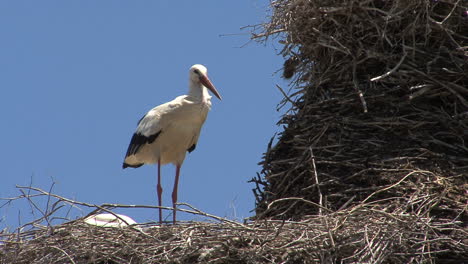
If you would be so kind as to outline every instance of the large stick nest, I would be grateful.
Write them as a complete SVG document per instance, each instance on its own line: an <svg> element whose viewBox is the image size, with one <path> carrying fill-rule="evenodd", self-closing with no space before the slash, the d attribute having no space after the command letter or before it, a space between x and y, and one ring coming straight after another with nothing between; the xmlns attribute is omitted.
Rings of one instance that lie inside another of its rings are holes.
<svg viewBox="0 0 468 264"><path fill-rule="evenodd" d="M33 211L39 217L11 232L7 230L0 231L0 263L58 263L93 263L97 264L130 263L283 263L291 264L302 263L431 263L435 259L444 261L440 263L461 263L459 259L468 258L468 231L459 228L462 222L455 220L425 218L418 215L389 212L376 208L369 204L362 204L336 212L307 217L301 221L262 219L244 224L205 213L187 204L179 204L190 208L177 210L209 218L212 222L181 222L176 225L158 225L154 223L146 223L115 228L91 225L83 221L86 217L60 224L54 224L66 218L70 210L84 207L94 209L89 216L104 212L118 216L112 210L116 208L136 208L157 209L159 206L106 204L97 205L76 201L33 187L18 186L21 196L1 199L9 204L18 200L28 200ZM45 208L41 208L39 203L44 197L47 201ZM173 209L163 207L166 211Z"/></svg>
<svg viewBox="0 0 468 264"><path fill-rule="evenodd" d="M60 225L37 227L32 230L0 234L1 241L0 248L0 263L30 264L35 263L109 263L247 263L383 263L407 263L409 259L414 262L425 263L432 260L435 254L444 254L447 260L453 259L452 254L468 257L466 252L467 234L458 230L451 230L457 223L449 224L409 215L396 216L382 211L361 207L322 216L316 216L300 221L263 220L245 224L226 221L218 223L198 222L180 223L174 226L169 225L159 226L153 224L120 228L100 227L86 224L80 219ZM453 244L451 251L437 245L434 240ZM445 231L446 235L439 235L439 231ZM410 240L418 243L405 243Z"/></svg>
<svg viewBox="0 0 468 264"><path fill-rule="evenodd" d="M458 221L457 228L466 231L468 175L468 2L457 0L434 1L430 0L321 0L281 0L272 2L272 18L254 35L260 42L276 38L282 46L281 54L285 57L284 78L292 78L289 93L278 87L285 95L282 105L289 103L291 107L279 122L284 128L276 144L270 144L262 162L263 170L259 176L251 180L256 184L255 193L257 199L256 214L257 219L304 219L311 215L324 215L364 204L396 216L409 215L451 223ZM442 243L449 251L450 245Z"/></svg>
<svg viewBox="0 0 468 264"><path fill-rule="evenodd" d="M277 144L269 148L262 163L264 179L257 179L258 218L270 216L292 218L317 213L320 207L297 201L293 203L272 202L285 197L301 197L334 211L362 201L376 201L383 198L383 206L394 203L406 206L409 200L422 196L418 204L403 210L409 212L428 211L443 216L458 216L466 203L465 195L467 180L468 149L466 144L468 129L468 19L466 15L468 8L466 1L437 1L415 0L376 1L346 0L325 1L286 0L273 2L273 18L256 37L264 39L278 35L284 45L282 53L288 59L285 64L285 76L294 74L292 96L284 99L293 105L279 123L285 126ZM377 189L382 191L369 198ZM397 186L382 190L398 182Z"/></svg>

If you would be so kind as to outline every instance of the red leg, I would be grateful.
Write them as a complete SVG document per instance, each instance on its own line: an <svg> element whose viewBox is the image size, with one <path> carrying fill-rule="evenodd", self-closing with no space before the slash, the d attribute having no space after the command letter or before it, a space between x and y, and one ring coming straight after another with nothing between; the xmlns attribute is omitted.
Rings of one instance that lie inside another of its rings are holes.
<svg viewBox="0 0 468 264"><path fill-rule="evenodd" d="M173 224L177 223L176 222L176 207L178 190L178 186L180 171L180 165L176 165L176 174L173 191L172 193L173 211Z"/></svg>
<svg viewBox="0 0 468 264"><path fill-rule="evenodd" d="M163 189L162 188L161 183L160 160L158 160L158 175L157 190L158 200L158 204L160 208L159 209L159 220L161 226L162 224L162 207L161 209L162 203L162 193Z"/></svg>

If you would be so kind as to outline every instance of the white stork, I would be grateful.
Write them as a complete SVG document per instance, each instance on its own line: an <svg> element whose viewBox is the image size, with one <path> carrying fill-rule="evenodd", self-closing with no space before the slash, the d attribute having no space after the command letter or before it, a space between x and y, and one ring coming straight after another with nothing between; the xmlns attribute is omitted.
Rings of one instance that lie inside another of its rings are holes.
<svg viewBox="0 0 468 264"><path fill-rule="evenodd" d="M89 216L88 217L84 219L84 222L91 225L106 227L113 227L122 228L131 225L135 225L138 223L131 218L125 215L120 214L100 213L102 214L97 214ZM136 228L140 229L139 227Z"/></svg>
<svg viewBox="0 0 468 264"><path fill-rule="evenodd" d="M191 152L195 149L200 133L201 128L207 117L208 112L211 107L211 97L208 92L207 88L218 98L221 100L221 96L209 79L207 75L207 69L203 65L197 64L191 67L189 71L189 90L188 95L182 95L169 102L165 103L154 108L141 118L129 145L123 164L123 168L131 167L136 168L146 164L158 164L158 180L157 185L158 205L162 207L162 192L160 167L165 164L172 163L176 166L176 172L174 186L172 194L173 210L173 219L174 225L176 220L176 206L180 169L187 152ZM159 207L159 219L161 225L162 223L162 209Z"/></svg>

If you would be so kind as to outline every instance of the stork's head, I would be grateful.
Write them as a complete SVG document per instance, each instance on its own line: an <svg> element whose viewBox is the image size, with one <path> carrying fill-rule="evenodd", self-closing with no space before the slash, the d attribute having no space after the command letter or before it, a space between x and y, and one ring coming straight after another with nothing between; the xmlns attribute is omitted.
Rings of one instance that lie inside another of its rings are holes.
<svg viewBox="0 0 468 264"><path fill-rule="evenodd" d="M196 64L191 67L189 72L190 80L190 81L194 83L198 83L204 86L210 90L215 96L221 100L221 97L219 93L211 82L209 78L208 79L207 71L206 67L200 64Z"/></svg>

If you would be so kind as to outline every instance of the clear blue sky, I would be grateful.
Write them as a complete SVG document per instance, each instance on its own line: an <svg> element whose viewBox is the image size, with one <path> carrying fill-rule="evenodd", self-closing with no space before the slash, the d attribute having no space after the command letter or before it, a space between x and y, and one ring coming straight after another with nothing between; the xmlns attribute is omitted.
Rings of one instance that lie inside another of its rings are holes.
<svg viewBox="0 0 468 264"><path fill-rule="evenodd" d="M152 1L148 0L138 1L47 1L0 0L0 118L2 123L0 141L1 179L0 198L19 195L15 185L28 185L32 179L33 186L48 189L56 181L54 192L59 195L90 203L156 204L156 165L122 170L121 165L132 134L140 117L153 107L187 93L188 67L197 63L207 66L210 78L222 96L223 100L212 99L213 105L195 151L188 155L182 168L179 189L179 201L189 203L208 213L239 219L253 215L250 211L254 208L253 185L246 182L260 170L259 162L270 138L279 128L275 125L279 118L276 106L282 96L274 85L281 82L279 73L274 73L282 67L282 60L274 46L274 40L266 46L249 41L249 31L239 28L267 21L268 14L267 1ZM18 223L18 211L23 223L28 219L30 210L28 204L17 202L0 210L2 225L12 226ZM163 168L163 205L170 206L175 169L171 164ZM139 222L157 220L157 210L120 210ZM179 219L190 220L197 217L180 213ZM165 217L170 221L169 212L165 212Z"/></svg>

